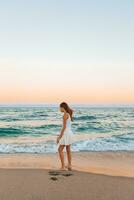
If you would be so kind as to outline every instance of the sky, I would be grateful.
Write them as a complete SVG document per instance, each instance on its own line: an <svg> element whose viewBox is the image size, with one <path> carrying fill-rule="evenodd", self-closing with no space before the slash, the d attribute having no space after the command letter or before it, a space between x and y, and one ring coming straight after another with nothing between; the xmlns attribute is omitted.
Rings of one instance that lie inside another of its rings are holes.
<svg viewBox="0 0 134 200"><path fill-rule="evenodd" d="M134 11L134 1L130 0L114 0L110 1L104 0L70 0L66 1L62 0L11 0L0 1L0 91L0 103L57 103L63 101L74 103L97 104L134 104Z"/></svg>

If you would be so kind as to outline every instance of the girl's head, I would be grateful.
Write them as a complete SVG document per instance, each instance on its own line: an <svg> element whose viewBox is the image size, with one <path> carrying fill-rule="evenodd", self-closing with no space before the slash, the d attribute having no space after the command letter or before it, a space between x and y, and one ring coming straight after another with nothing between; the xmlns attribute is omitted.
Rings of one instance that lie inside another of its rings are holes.
<svg viewBox="0 0 134 200"><path fill-rule="evenodd" d="M73 120L73 111L68 105L66 102L62 102L60 105L60 110L61 112L65 112L69 113L69 114L72 122Z"/></svg>

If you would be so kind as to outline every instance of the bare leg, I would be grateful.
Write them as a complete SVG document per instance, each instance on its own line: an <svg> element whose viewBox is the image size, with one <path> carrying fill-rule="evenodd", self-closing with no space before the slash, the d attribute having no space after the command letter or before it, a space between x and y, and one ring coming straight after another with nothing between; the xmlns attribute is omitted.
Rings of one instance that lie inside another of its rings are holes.
<svg viewBox="0 0 134 200"><path fill-rule="evenodd" d="M68 145L67 144L66 149L68 161L68 170L71 170L72 169L71 162L72 158L71 153L71 147L72 146Z"/></svg>
<svg viewBox="0 0 134 200"><path fill-rule="evenodd" d="M60 145L58 149L59 154L61 162L61 168L62 170L65 169L64 158L64 152L63 152L65 145Z"/></svg>

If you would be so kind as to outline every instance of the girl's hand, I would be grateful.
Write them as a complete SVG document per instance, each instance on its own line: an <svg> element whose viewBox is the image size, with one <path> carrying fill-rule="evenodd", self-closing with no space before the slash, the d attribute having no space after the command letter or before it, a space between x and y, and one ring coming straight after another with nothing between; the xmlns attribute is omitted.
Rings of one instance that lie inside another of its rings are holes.
<svg viewBox="0 0 134 200"><path fill-rule="evenodd" d="M59 136L58 136L56 141L58 145L60 138Z"/></svg>

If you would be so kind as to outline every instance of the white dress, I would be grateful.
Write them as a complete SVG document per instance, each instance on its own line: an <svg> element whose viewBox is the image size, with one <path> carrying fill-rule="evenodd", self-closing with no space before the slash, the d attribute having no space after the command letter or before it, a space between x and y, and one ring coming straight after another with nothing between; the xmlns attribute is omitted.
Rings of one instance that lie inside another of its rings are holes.
<svg viewBox="0 0 134 200"><path fill-rule="evenodd" d="M73 143L73 133L71 127L71 121L70 114L66 122L66 129L64 131L63 135L59 141L59 144L62 145L69 145Z"/></svg>

